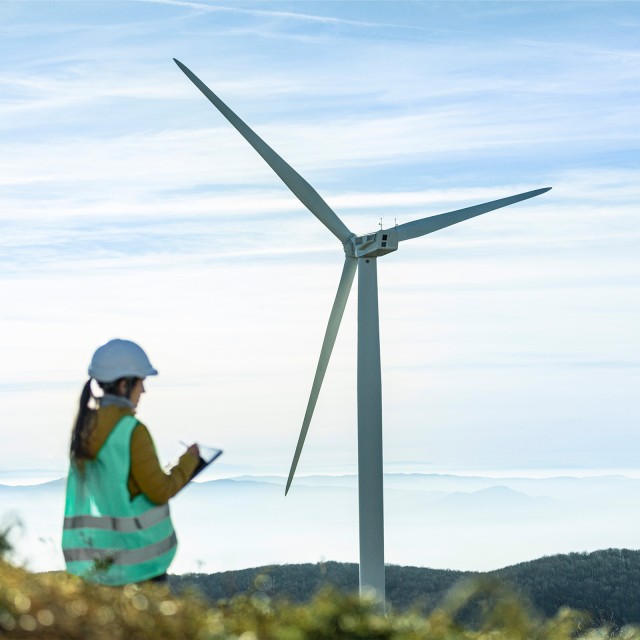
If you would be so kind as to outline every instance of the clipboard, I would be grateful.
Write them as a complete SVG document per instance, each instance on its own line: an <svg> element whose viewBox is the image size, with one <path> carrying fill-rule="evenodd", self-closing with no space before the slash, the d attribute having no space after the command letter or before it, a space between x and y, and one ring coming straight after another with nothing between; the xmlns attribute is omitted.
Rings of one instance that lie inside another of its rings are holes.
<svg viewBox="0 0 640 640"><path fill-rule="evenodd" d="M223 450L196 443L198 446L200 456L198 465L191 476L190 481L194 478L223 454ZM180 443L188 447L185 442Z"/></svg>

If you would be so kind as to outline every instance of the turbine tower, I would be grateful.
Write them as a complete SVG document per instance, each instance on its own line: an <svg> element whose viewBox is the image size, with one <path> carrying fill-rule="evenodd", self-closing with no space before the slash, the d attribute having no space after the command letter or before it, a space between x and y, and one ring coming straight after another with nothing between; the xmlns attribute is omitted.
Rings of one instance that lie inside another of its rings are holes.
<svg viewBox="0 0 640 640"><path fill-rule="evenodd" d="M399 243L428 234L477 216L546 193L550 188L538 189L489 202L424 218L358 237L349 229L308 182L274 151L196 76L184 64L173 59L183 72L260 155L291 191L342 243L345 259L342 274L327 326L301 430L286 485L285 494L289 491L313 414L356 271L358 279L357 398L360 571L360 591L373 589L384 603L385 591L384 550L382 422L381 382L377 271L377 259L398 249Z"/></svg>

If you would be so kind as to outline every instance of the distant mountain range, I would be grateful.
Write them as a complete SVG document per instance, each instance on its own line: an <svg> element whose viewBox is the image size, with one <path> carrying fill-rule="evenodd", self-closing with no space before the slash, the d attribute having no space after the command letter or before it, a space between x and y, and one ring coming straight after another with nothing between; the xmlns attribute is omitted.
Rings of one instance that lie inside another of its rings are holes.
<svg viewBox="0 0 640 640"><path fill-rule="evenodd" d="M474 581L487 585L487 578L495 588L496 584L529 602L538 613L547 617L555 615L562 606L589 612L593 624L620 626L640 623L639 577L640 573L640 551L610 549L591 553L573 553L546 557L487 573L467 572L390 565L386 567L387 600L396 609L416 607L427 613L442 603L449 592L466 581L467 586ZM178 591L195 586L209 599L216 601L244 593L252 593L299 602L308 601L320 588L329 585L347 592L357 591L358 565L351 563L325 562L314 564L279 565L210 574L196 573L170 576L171 586ZM461 611L462 618L477 618L479 610L470 604Z"/></svg>

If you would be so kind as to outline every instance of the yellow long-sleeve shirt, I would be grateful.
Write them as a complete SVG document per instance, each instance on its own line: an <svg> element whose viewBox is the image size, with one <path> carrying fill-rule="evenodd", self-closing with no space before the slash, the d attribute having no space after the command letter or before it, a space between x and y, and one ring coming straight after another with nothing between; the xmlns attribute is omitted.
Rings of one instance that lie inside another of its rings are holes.
<svg viewBox="0 0 640 640"><path fill-rule="evenodd" d="M188 483L199 462L198 458L188 453L183 454L176 465L166 473L160 464L152 438L146 426L140 423L134 429L131 440L131 467L128 482L128 489L132 499L141 493L145 494L153 503L164 504ZM95 425L88 442L88 448L91 458L95 458L107 438L120 419L126 415L133 415L133 409L116 405L111 405L98 409Z"/></svg>

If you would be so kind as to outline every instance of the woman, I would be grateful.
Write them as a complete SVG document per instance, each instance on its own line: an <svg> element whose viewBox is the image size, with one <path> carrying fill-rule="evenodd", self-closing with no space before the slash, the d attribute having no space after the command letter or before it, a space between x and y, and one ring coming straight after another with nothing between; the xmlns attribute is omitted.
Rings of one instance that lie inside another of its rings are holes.
<svg viewBox="0 0 640 640"><path fill-rule="evenodd" d="M126 340L114 339L101 346L94 354L88 372L90 377L81 393L79 410L72 433L62 546L68 571L94 582L115 585L151 580L163 580L176 551L177 542L170 515L168 501L189 481L200 462L198 447L193 445L181 456L178 463L167 473L161 468L152 439L146 427L135 418L135 411L144 387L144 378L157 374L144 351L136 343ZM92 380L104 393L98 397L93 395Z"/></svg>

